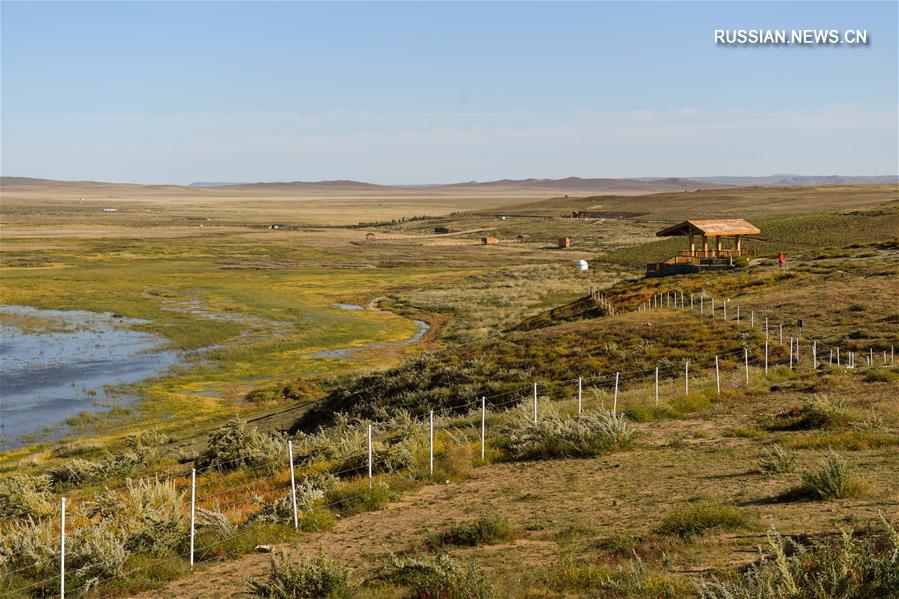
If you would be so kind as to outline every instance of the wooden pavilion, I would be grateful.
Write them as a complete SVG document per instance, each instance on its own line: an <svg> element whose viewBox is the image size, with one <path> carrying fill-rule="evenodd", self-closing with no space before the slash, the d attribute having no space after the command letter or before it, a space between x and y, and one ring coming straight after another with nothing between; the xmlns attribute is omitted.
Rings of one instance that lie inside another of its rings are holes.
<svg viewBox="0 0 899 599"><path fill-rule="evenodd" d="M757 251L743 246L743 238L758 236L761 230L744 219L719 219L717 220L687 220L655 233L660 237L686 236L690 249L678 251L675 256L661 263L652 263L647 265L647 276L660 276L734 267L733 257L757 255ZM724 239L731 239L730 247L724 247ZM701 247L697 247L697 239L701 241Z"/></svg>

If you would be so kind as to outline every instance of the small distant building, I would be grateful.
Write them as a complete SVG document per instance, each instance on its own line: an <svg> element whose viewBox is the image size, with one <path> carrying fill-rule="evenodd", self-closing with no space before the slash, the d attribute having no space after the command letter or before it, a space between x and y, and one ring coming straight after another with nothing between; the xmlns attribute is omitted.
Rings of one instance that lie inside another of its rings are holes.
<svg viewBox="0 0 899 599"><path fill-rule="evenodd" d="M571 247L571 239L568 237L563 237L558 239L558 247L561 249L567 249Z"/></svg>
<svg viewBox="0 0 899 599"><path fill-rule="evenodd" d="M757 236L761 233L760 229L743 219L719 219L717 220L687 220L655 233L660 237L685 236L690 249L678 251L676 255L661 263L651 263L647 265L646 276L661 276L699 272L705 270L715 270L735 268L734 257L758 256L758 251L745 247L742 242L744 238ZM725 247L724 240L730 240L729 247ZM701 247L697 247L697 240L700 240Z"/></svg>
<svg viewBox="0 0 899 599"><path fill-rule="evenodd" d="M499 240L497 238L489 236L484 236L486 237L482 237L482 245L495 245L499 244Z"/></svg>
<svg viewBox="0 0 899 599"><path fill-rule="evenodd" d="M519 234L516 239L520 243L525 243L530 241L531 239L529 235L525 234Z"/></svg>
<svg viewBox="0 0 899 599"><path fill-rule="evenodd" d="M365 236L366 241L375 241L376 237L374 233L371 232L367 232Z"/></svg>
<svg viewBox="0 0 899 599"><path fill-rule="evenodd" d="M584 272L588 270L589 266L587 261L583 259L576 261L576 269L580 272Z"/></svg>
<svg viewBox="0 0 899 599"><path fill-rule="evenodd" d="M283 224L271 224L268 229L275 230L279 230L283 229L287 226Z"/></svg>

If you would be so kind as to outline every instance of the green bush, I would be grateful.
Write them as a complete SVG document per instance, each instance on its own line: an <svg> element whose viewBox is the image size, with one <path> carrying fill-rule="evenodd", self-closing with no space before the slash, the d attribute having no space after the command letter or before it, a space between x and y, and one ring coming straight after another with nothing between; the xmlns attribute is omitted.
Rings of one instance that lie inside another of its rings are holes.
<svg viewBox="0 0 899 599"><path fill-rule="evenodd" d="M482 515L476 521L452 526L446 530L432 536L428 543L433 549L449 545L458 546L478 546L506 540L512 537L512 530L508 520L504 517L496 515Z"/></svg>
<svg viewBox="0 0 899 599"><path fill-rule="evenodd" d="M55 506L51 489L51 481L49 477L44 475L34 476L20 474L0 479L0 517L5 518L27 517L39 518L46 517L54 512Z"/></svg>
<svg viewBox="0 0 899 599"><path fill-rule="evenodd" d="M769 448L765 448L764 453L759 462L759 472L769 475L793 472L795 469L796 458L794 453L775 443Z"/></svg>
<svg viewBox="0 0 899 599"><path fill-rule="evenodd" d="M848 463L837 454L832 453L819 465L818 469L805 472L802 476L802 482L799 490L801 495L814 499L827 500L859 496L863 494L863 486L852 477Z"/></svg>
<svg viewBox="0 0 899 599"><path fill-rule="evenodd" d="M269 465L278 460L282 460L286 455L286 444L281 437L264 434L253 428L249 428L246 422L240 419L234 419L211 434L204 452L199 455L195 463L198 470L217 470L223 472L231 471L243 467L255 467Z"/></svg>
<svg viewBox="0 0 899 599"><path fill-rule="evenodd" d="M269 599L336 599L350 596L349 571L322 553L312 560L302 556L297 563L290 562L283 552L278 560L272 557L270 571L266 580L248 580L248 590L253 596Z"/></svg>
<svg viewBox="0 0 899 599"><path fill-rule="evenodd" d="M690 539L713 529L726 530L733 530L747 528L750 524L749 518L741 511L733 506L724 505L715 501L704 500L678 508L664 518L657 530L660 534L680 537L684 539Z"/></svg>
<svg viewBox="0 0 899 599"><path fill-rule="evenodd" d="M390 488L386 482L379 482L369 489L367 480L358 480L360 481L333 489L326 494L326 503L336 512L342 516L354 515L363 512L379 510L398 497L398 493Z"/></svg>
<svg viewBox="0 0 899 599"><path fill-rule="evenodd" d="M700 599L756 599L766 597L798 599L866 599L871 598L896 599L899 595L899 533L882 517L881 528L859 538L846 531L839 540L806 546L784 539L774 530L769 533L768 542L772 553L751 566L742 574L730 580L714 577L699 584Z"/></svg>
<svg viewBox="0 0 899 599"><path fill-rule="evenodd" d="M522 413L508 426L503 430L504 447L512 457L522 459L532 459L562 457L588 457L625 448L632 442L635 432L624 415L614 415L610 412L600 409L587 411L577 418L549 413L542 415L535 424L526 414Z"/></svg>
<svg viewBox="0 0 899 599"><path fill-rule="evenodd" d="M775 430L794 430L831 429L840 427L849 423L851 417L843 401L833 399L826 395L816 395L799 408L795 408L778 416L778 420L769 427Z"/></svg>
<svg viewBox="0 0 899 599"><path fill-rule="evenodd" d="M471 562L465 570L446 554L441 554L436 559L426 558L400 558L393 556L390 564L379 574L379 579L389 583L409 588L412 597L420 599L493 599L498 596L496 591Z"/></svg>
<svg viewBox="0 0 899 599"><path fill-rule="evenodd" d="M165 481L146 479L135 482L128 479L126 494L111 491L100 494L87 512L90 517L98 517L101 521L114 522L125 535L127 549L134 550L164 551L176 546L184 540L187 527L187 517L182 509L185 504L185 494L176 490L173 480Z"/></svg>

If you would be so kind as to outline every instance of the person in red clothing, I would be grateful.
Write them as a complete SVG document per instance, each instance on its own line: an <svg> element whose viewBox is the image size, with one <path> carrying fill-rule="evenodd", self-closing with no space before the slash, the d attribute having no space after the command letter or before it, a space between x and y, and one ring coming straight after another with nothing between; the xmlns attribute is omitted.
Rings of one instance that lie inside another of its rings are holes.
<svg viewBox="0 0 899 599"><path fill-rule="evenodd" d="M778 260L779 268L783 269L784 268L785 260L785 256L783 252L778 253Z"/></svg>

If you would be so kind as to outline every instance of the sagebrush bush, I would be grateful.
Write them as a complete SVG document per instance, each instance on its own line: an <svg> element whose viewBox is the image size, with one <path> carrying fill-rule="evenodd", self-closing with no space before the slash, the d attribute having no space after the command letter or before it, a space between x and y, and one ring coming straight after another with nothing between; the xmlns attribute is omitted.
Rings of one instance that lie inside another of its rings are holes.
<svg viewBox="0 0 899 599"><path fill-rule="evenodd" d="M109 455L98 461L91 461L78 458L66 460L63 464L50 468L47 473L52 483L57 484L79 485L129 475L139 468L148 466L158 461L159 455L158 451L152 448L141 446L131 448Z"/></svg>
<svg viewBox="0 0 899 599"><path fill-rule="evenodd" d="M803 473L801 486L799 490L801 495L815 499L827 500L861 496L863 489L862 485L852 477L850 468L847 462L837 454L832 453L819 464L817 469Z"/></svg>
<svg viewBox="0 0 899 599"><path fill-rule="evenodd" d="M435 559L427 557L418 558L412 557L400 558L392 555L391 561L379 574L379 579L392 584L409 588L413 597L420 598L463 599L494 599L499 595L472 563L464 569L447 554L441 554Z"/></svg>
<svg viewBox="0 0 899 599"><path fill-rule="evenodd" d="M659 534L676 536L685 539L690 539L713 529L724 530L734 530L749 527L750 519L740 510L736 507L709 500L703 500L677 508L663 519L657 530Z"/></svg>
<svg viewBox="0 0 899 599"><path fill-rule="evenodd" d="M41 518L51 515L55 510L55 503L53 499L51 479L45 475L34 476L22 474L18 474L5 478L0 478L0 518L22 518L26 517Z"/></svg>
<svg viewBox="0 0 899 599"><path fill-rule="evenodd" d="M762 557L741 575L729 580L714 577L699 584L700 599L755 599L771 597L797 599L866 599L870 598L895 599L899 596L899 534L882 516L879 528L861 537L846 531L839 540L804 546L790 540L784 540L773 528L767 537L771 555Z"/></svg>
<svg viewBox="0 0 899 599"><path fill-rule="evenodd" d="M786 449L779 444L775 443L770 448L765 448L764 453L759 462L759 471L764 474L772 475L793 472L796 464L796 457L794 453Z"/></svg>
<svg viewBox="0 0 899 599"><path fill-rule="evenodd" d="M312 560L302 556L298 562L292 562L282 553L278 559L273 556L271 560L271 567L267 578L263 580L248 580L248 591L254 596L269 599L336 599L350 596L349 571L322 553Z"/></svg>
<svg viewBox="0 0 899 599"><path fill-rule="evenodd" d="M786 430L832 429L848 424L851 418L844 402L826 395L815 395L800 408L794 408L788 412L780 415L770 428Z"/></svg>
<svg viewBox="0 0 899 599"><path fill-rule="evenodd" d="M125 535L112 524L101 523L96 525L74 528L67 542L66 560L67 568L67 584L75 593L89 590L99 585L101 581L121 575L130 553L126 547Z"/></svg>
<svg viewBox="0 0 899 599"><path fill-rule="evenodd" d="M490 514L480 516L476 521L454 525L430 538L429 545L436 548L448 545L461 546L478 546L508 540L512 535L512 529L508 519L502 516Z"/></svg>
<svg viewBox="0 0 899 599"><path fill-rule="evenodd" d="M337 486L338 482L336 478L328 474L310 477L305 477L296 484L297 508L301 516L305 520L303 512L310 510L332 490ZM284 496L265 504L260 511L249 517L248 522L255 522L275 524L280 523L293 524L293 499L289 492Z"/></svg>
<svg viewBox="0 0 899 599"><path fill-rule="evenodd" d="M87 512L90 517L96 517L103 521L114 521L126 537L126 547L130 550L147 550L154 551L170 549L183 540L187 525L187 518L185 510L185 493L177 491L173 480L163 481L147 479L136 481L126 480L126 492L109 491L99 494Z"/></svg>
<svg viewBox="0 0 899 599"><path fill-rule="evenodd" d="M198 470L216 470L224 472L230 471L243 467L255 467L269 465L284 459L286 452L286 443L282 437L262 433L248 426L246 422L240 419L234 419L212 433L208 440L206 449L197 458L195 464Z"/></svg>
<svg viewBox="0 0 899 599"><path fill-rule="evenodd" d="M583 412L581 416L577 417L548 413L541 415L536 423L523 411L503 430L503 436L506 440L505 448L513 458L526 459L564 457L587 457L625 448L632 442L635 432L625 416L598 409Z"/></svg>

